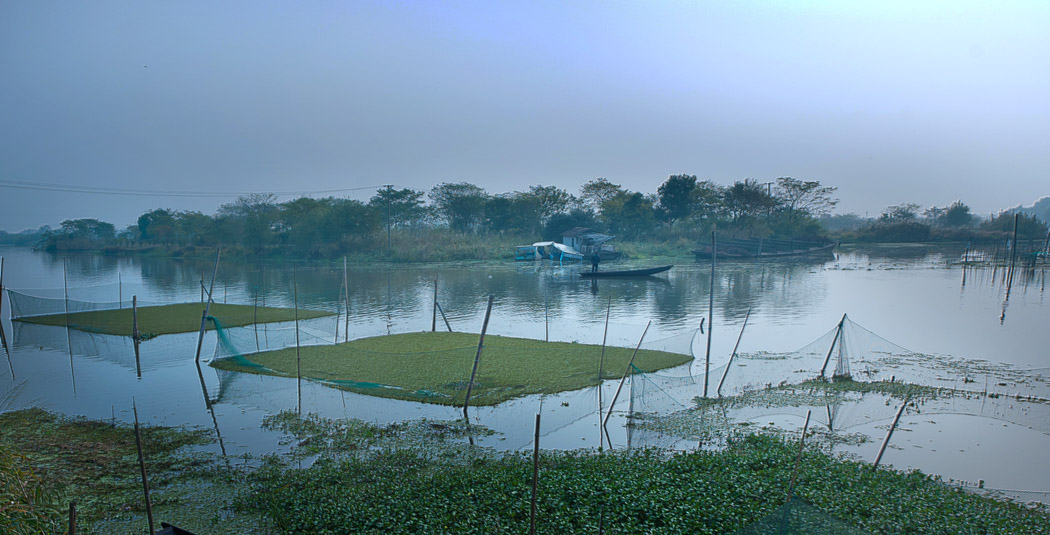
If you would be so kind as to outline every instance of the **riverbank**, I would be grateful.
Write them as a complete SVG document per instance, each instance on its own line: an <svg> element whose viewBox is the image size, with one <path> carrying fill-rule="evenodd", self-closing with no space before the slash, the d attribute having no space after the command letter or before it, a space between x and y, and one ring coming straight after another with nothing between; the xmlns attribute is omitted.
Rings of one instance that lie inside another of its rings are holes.
<svg viewBox="0 0 1050 535"><path fill-rule="evenodd" d="M146 426L143 432L156 518L200 534L308 532L355 533L478 533L521 532L528 529L532 472L531 453L496 453L467 445L464 437L488 431L452 422L418 421L380 427L355 420L329 420L281 412L263 424L286 434L295 447L292 454L267 457L258 469L193 447L208 441L207 432ZM786 498L798 449L795 442L758 434L732 438L725 450L668 454L653 450L542 452L539 459L537 533L594 533L600 528L615 533L733 533L778 510ZM63 418L35 409L0 414L0 454L18 461L36 476L20 478L49 498L35 505L42 521L62 532L69 500L78 502L80 533L141 533L146 524L133 435L128 425ZM837 458L812 445L803 450L793 495L811 505L822 522L835 522L874 533L1050 533L1050 509L1033 508L973 495L916 471L907 473ZM0 486L5 503L18 503L18 485ZM307 468L298 468L305 455L319 460ZM6 464L2 468L5 484L14 473Z"/></svg>

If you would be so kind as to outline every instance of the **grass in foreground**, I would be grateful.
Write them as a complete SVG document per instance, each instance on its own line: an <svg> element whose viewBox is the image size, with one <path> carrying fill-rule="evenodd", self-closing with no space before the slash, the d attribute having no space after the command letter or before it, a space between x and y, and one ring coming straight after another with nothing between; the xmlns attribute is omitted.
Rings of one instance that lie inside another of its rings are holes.
<svg viewBox="0 0 1050 535"><path fill-rule="evenodd" d="M286 533L522 533L528 530L532 471L531 452L500 454L475 451L474 455L438 457L425 451L401 448L363 457L350 448L347 455L328 454L307 470L273 462L256 473L246 506L266 514ZM775 511L785 501L798 443L756 434L729 441L726 450L667 454L656 450L604 452L543 452L540 458L537 534L599 533L599 518L607 534L732 534ZM899 534L979 533L984 534L1050 534L1050 512L972 495L918 471L906 473L835 458L815 448L805 449L794 495L843 523L874 533ZM311 429L329 429L315 419L293 436L298 443L313 444Z"/></svg>
<svg viewBox="0 0 1050 535"><path fill-rule="evenodd" d="M195 332L200 329L201 315L204 305L199 303L182 303L169 305L138 307L139 335L144 339L165 334ZM224 327L233 327L253 324L291 321L295 320L295 310L287 308L259 307L244 305L212 303L209 314L219 319ZM68 326L86 331L121 336L130 336L134 333L132 311L129 307L122 309L68 313ZM22 318L14 320L35 324L65 326L67 322L67 314L57 314ZM332 315L328 312L299 309L298 314L300 320ZM212 323L208 321L208 328L212 328Z"/></svg>
<svg viewBox="0 0 1050 535"><path fill-rule="evenodd" d="M9 519L2 511L5 504L26 502L21 491L24 483L31 494L36 494L31 507L36 529L24 533L66 533L68 505L72 501L77 503L79 533L117 534L146 532L147 524L133 429L129 425L78 419L67 419L37 408L0 414L0 481L11 485L0 485L0 533L19 532L17 526L4 524ZM210 433L164 427L144 426L140 428L152 493L153 510L157 529L162 520L197 533L260 533L267 524L262 516L248 512L233 514L232 504L244 487L238 471L222 470L223 464L210 453L189 453L188 446L211 443ZM21 473L16 473L5 460L17 463Z"/></svg>
<svg viewBox="0 0 1050 535"><path fill-rule="evenodd" d="M424 333L401 334L360 339L337 345L304 347L300 349L302 377L325 381L340 388L371 395L450 405L463 405L477 349L478 335L465 333ZM471 397L471 405L491 405L523 395L568 391L598 384L598 369L602 346L494 336L486 336L484 348ZM296 348L291 348L216 361L211 365L220 369L292 377L296 376ZM689 362L690 356L659 351L641 350L635 360L636 367L648 372ZM621 377L634 349L606 347L603 375L605 379Z"/></svg>

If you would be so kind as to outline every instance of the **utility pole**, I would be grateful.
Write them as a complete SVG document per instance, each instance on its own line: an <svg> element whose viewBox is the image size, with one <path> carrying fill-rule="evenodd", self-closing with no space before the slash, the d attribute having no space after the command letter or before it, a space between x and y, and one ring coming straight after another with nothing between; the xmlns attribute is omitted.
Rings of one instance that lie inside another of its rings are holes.
<svg viewBox="0 0 1050 535"><path fill-rule="evenodd" d="M387 234L388 240L387 246L389 250L391 247L391 200L392 185L388 184L385 186L387 194L386 204L387 212L386 216L387 222Z"/></svg>

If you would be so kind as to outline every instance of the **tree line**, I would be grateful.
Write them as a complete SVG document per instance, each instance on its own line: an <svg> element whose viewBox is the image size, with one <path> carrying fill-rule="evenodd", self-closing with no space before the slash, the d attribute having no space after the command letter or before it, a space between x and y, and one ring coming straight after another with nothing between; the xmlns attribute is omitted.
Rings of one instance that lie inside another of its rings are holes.
<svg viewBox="0 0 1050 535"><path fill-rule="evenodd" d="M44 231L37 246L46 250L164 247L177 250L195 247L236 246L253 255L288 253L317 258L388 249L394 238L445 232L442 238L483 239L487 237L516 238L525 243L542 239L559 239L562 232L574 227L589 227L627 240L693 242L704 240L715 230L727 236L814 240L827 239L829 235L864 241L922 241L946 234L978 230L978 220L962 202L919 212L919 205L907 203L889 207L875 219L830 214L837 204L836 187L786 176L764 183L751 178L723 185L687 174L670 175L653 193L634 192L604 178L589 179L575 194L555 186L534 185L523 191L492 193L469 182L444 182L426 191L388 186L379 190L366 202L336 197L303 197L280 203L272 194L251 194L221 205L215 214L159 208L143 213L134 224L118 231L112 224L96 219L65 220L59 228ZM1027 215L1024 223L1031 233L1045 232L1045 224ZM1007 223L994 219L981 223L983 231L994 232Z"/></svg>

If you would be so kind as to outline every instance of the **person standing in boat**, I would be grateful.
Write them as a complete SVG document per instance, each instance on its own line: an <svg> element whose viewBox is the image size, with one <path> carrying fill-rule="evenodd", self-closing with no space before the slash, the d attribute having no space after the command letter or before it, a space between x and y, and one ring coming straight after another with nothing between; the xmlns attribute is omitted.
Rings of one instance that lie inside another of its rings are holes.
<svg viewBox="0 0 1050 535"><path fill-rule="evenodd" d="M600 254L596 251L591 255L592 272L597 272L600 260Z"/></svg>

